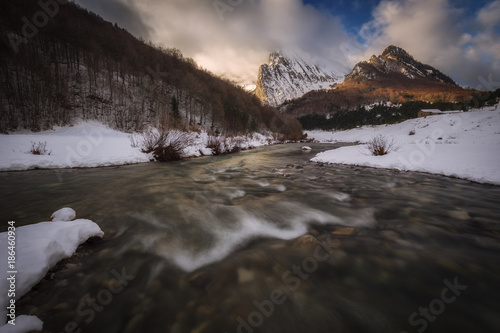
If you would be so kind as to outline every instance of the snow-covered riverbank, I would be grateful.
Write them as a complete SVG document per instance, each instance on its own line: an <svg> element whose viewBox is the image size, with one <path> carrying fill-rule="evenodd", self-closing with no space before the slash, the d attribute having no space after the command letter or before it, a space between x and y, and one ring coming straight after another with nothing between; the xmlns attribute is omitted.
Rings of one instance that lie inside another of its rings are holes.
<svg viewBox="0 0 500 333"><path fill-rule="evenodd" d="M492 107L467 112L429 116L424 118L412 119L395 125L367 126L351 130L335 132L313 131L308 132L308 137L323 142L359 142L360 145L345 147L321 153L311 160L317 162L347 164L383 168L388 168L409 171L418 171L457 177L479 182L500 185L500 108ZM366 144L376 135L381 135L395 142L399 149L383 156L372 156L368 152Z"/></svg>
<svg viewBox="0 0 500 333"><path fill-rule="evenodd" d="M36 317L32 316L17 316L15 303L45 276L49 269L62 259L71 257L79 245L83 243L90 237L102 237L103 233L97 224L89 220L82 219L74 220L76 214L69 208L65 208L54 213L51 221L24 226L17 228L14 222L9 222L9 228L7 232L0 233L0 245L2 249L0 253L0 260L9 270L0 270L0 315L3 319L0 323L0 332L4 333L11 332L27 332L35 330L41 331L43 323ZM4 322L7 318L8 323Z"/></svg>
<svg viewBox="0 0 500 333"><path fill-rule="evenodd" d="M35 133L30 132L5 135L0 135L0 171L15 170L26 170L38 168L50 169L57 168L94 167L132 164L148 162L152 159L152 155L141 152L140 148L132 147L129 134L111 129L104 125L93 121L79 123L69 127L60 127L53 130ZM184 157L195 157L203 154L210 154L210 150L206 148L208 137L207 133L191 133L192 144L183 151ZM272 137L255 133L250 136L236 138L242 148L258 147L266 145L272 142ZM32 144L45 143L47 151L46 155L35 155L30 152Z"/></svg>

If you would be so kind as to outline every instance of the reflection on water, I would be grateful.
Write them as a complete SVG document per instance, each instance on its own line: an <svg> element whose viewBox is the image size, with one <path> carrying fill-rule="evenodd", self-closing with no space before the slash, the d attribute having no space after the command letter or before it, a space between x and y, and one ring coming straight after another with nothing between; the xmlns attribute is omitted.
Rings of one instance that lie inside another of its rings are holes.
<svg viewBox="0 0 500 333"><path fill-rule="evenodd" d="M46 332L78 331L89 332L421 332L494 332L500 329L498 309L500 269L499 216L500 188L437 176L342 166L323 166L307 162L314 154L332 146L318 144L309 152L300 151L300 145L275 146L228 156L204 158L179 163L159 164L89 170L41 171L0 174L1 209L4 219L13 219L20 225L43 220L61 206L72 206L80 217L95 220L106 233L106 240L85 251L23 300L23 312L37 315L44 320Z"/></svg>

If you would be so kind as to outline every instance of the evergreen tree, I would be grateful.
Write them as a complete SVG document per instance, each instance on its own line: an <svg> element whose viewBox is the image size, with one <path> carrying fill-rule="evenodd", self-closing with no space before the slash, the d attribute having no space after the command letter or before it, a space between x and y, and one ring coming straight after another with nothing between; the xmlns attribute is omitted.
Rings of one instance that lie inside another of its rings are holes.
<svg viewBox="0 0 500 333"><path fill-rule="evenodd" d="M171 99L171 106L173 115L176 120L180 118L179 107L179 103L174 94Z"/></svg>

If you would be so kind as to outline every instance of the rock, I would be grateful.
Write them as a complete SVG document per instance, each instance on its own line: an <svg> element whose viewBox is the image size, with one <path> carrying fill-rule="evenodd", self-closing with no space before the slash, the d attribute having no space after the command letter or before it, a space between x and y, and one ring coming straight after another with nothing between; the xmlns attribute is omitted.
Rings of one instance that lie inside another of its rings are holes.
<svg viewBox="0 0 500 333"><path fill-rule="evenodd" d="M380 235L384 238L388 240L392 240L393 241L397 240L401 238L397 233L391 230L384 230L380 232Z"/></svg>
<svg viewBox="0 0 500 333"><path fill-rule="evenodd" d="M332 233L332 234L337 235L350 235L354 233L355 231L355 229L354 228L346 227L347 228L342 228L337 230L333 232Z"/></svg>
<svg viewBox="0 0 500 333"><path fill-rule="evenodd" d="M50 218L50 221L58 222L61 221L71 221L75 219L76 217L76 212L71 208L65 207L53 213Z"/></svg>
<svg viewBox="0 0 500 333"><path fill-rule="evenodd" d="M253 281L255 279L255 275L253 271L252 270L248 270L245 268L241 267L237 269L238 281L241 284Z"/></svg>
<svg viewBox="0 0 500 333"><path fill-rule="evenodd" d="M137 314L131 319L126 327L124 332L126 333L130 333L138 331L138 329L140 326L140 325L144 318L144 315L142 314Z"/></svg>
<svg viewBox="0 0 500 333"><path fill-rule="evenodd" d="M467 220L471 219L470 215L465 211L453 211L449 213L449 216L455 219L460 220Z"/></svg>
<svg viewBox="0 0 500 333"><path fill-rule="evenodd" d="M199 333L206 332L210 324L210 322L206 321L198 326L194 329L189 332L193 333Z"/></svg>
<svg viewBox="0 0 500 333"><path fill-rule="evenodd" d="M342 250L336 249L330 256L328 262L331 264L338 264L342 262L348 258L348 256L346 252Z"/></svg>
<svg viewBox="0 0 500 333"><path fill-rule="evenodd" d="M319 243L316 237L315 237L311 235L305 235L300 237L294 242L293 247L299 249L313 250L317 247Z"/></svg>
<svg viewBox="0 0 500 333"><path fill-rule="evenodd" d="M170 331L172 333L180 333L185 332L184 328L181 322L176 322L172 327Z"/></svg>
<svg viewBox="0 0 500 333"><path fill-rule="evenodd" d="M212 280L212 275L204 271L199 271L201 272L198 272L193 275L187 280L189 284L196 288L201 290L205 289L209 285Z"/></svg>
<svg viewBox="0 0 500 333"><path fill-rule="evenodd" d="M59 311L69 309L70 307L68 303L61 303L57 305L52 308Z"/></svg>
<svg viewBox="0 0 500 333"><path fill-rule="evenodd" d="M200 305L196 310L196 317L199 318L209 317L209 316L213 315L214 311L214 308L207 305Z"/></svg>

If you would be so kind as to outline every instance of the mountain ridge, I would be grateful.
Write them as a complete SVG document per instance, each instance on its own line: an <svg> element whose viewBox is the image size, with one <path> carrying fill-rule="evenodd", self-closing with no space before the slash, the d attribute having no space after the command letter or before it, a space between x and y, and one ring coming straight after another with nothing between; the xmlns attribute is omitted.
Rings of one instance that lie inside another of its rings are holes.
<svg viewBox="0 0 500 333"><path fill-rule="evenodd" d="M405 50L394 45L390 45L384 50L380 56L372 55L369 61L362 61L356 64L351 72L346 77L346 81L352 80L357 81L365 79L371 80L380 78L384 75L397 74L401 74L411 79L415 79L419 78L433 80L457 86L457 85L451 78L432 66L419 62Z"/></svg>
<svg viewBox="0 0 500 333"><path fill-rule="evenodd" d="M342 83L326 91L312 91L294 100L289 101L279 106L280 112L299 117L310 114L331 114L337 112L358 109L363 106L379 103L388 102L398 104L410 101L420 101L433 103L437 101L452 102L460 102L470 100L476 91L471 89L465 89L459 86L448 76L432 66L421 63L403 49L394 45L390 45L378 56L373 55L369 60L358 62Z"/></svg>
<svg viewBox="0 0 500 333"><path fill-rule="evenodd" d="M268 63L260 66L258 76L255 93L260 100L266 104L273 106L277 106L288 100L300 97L309 91L323 89L329 89L342 82L347 71L337 64L329 64L311 59L306 59L306 56L293 53L285 53L281 51L275 51L270 54Z"/></svg>

